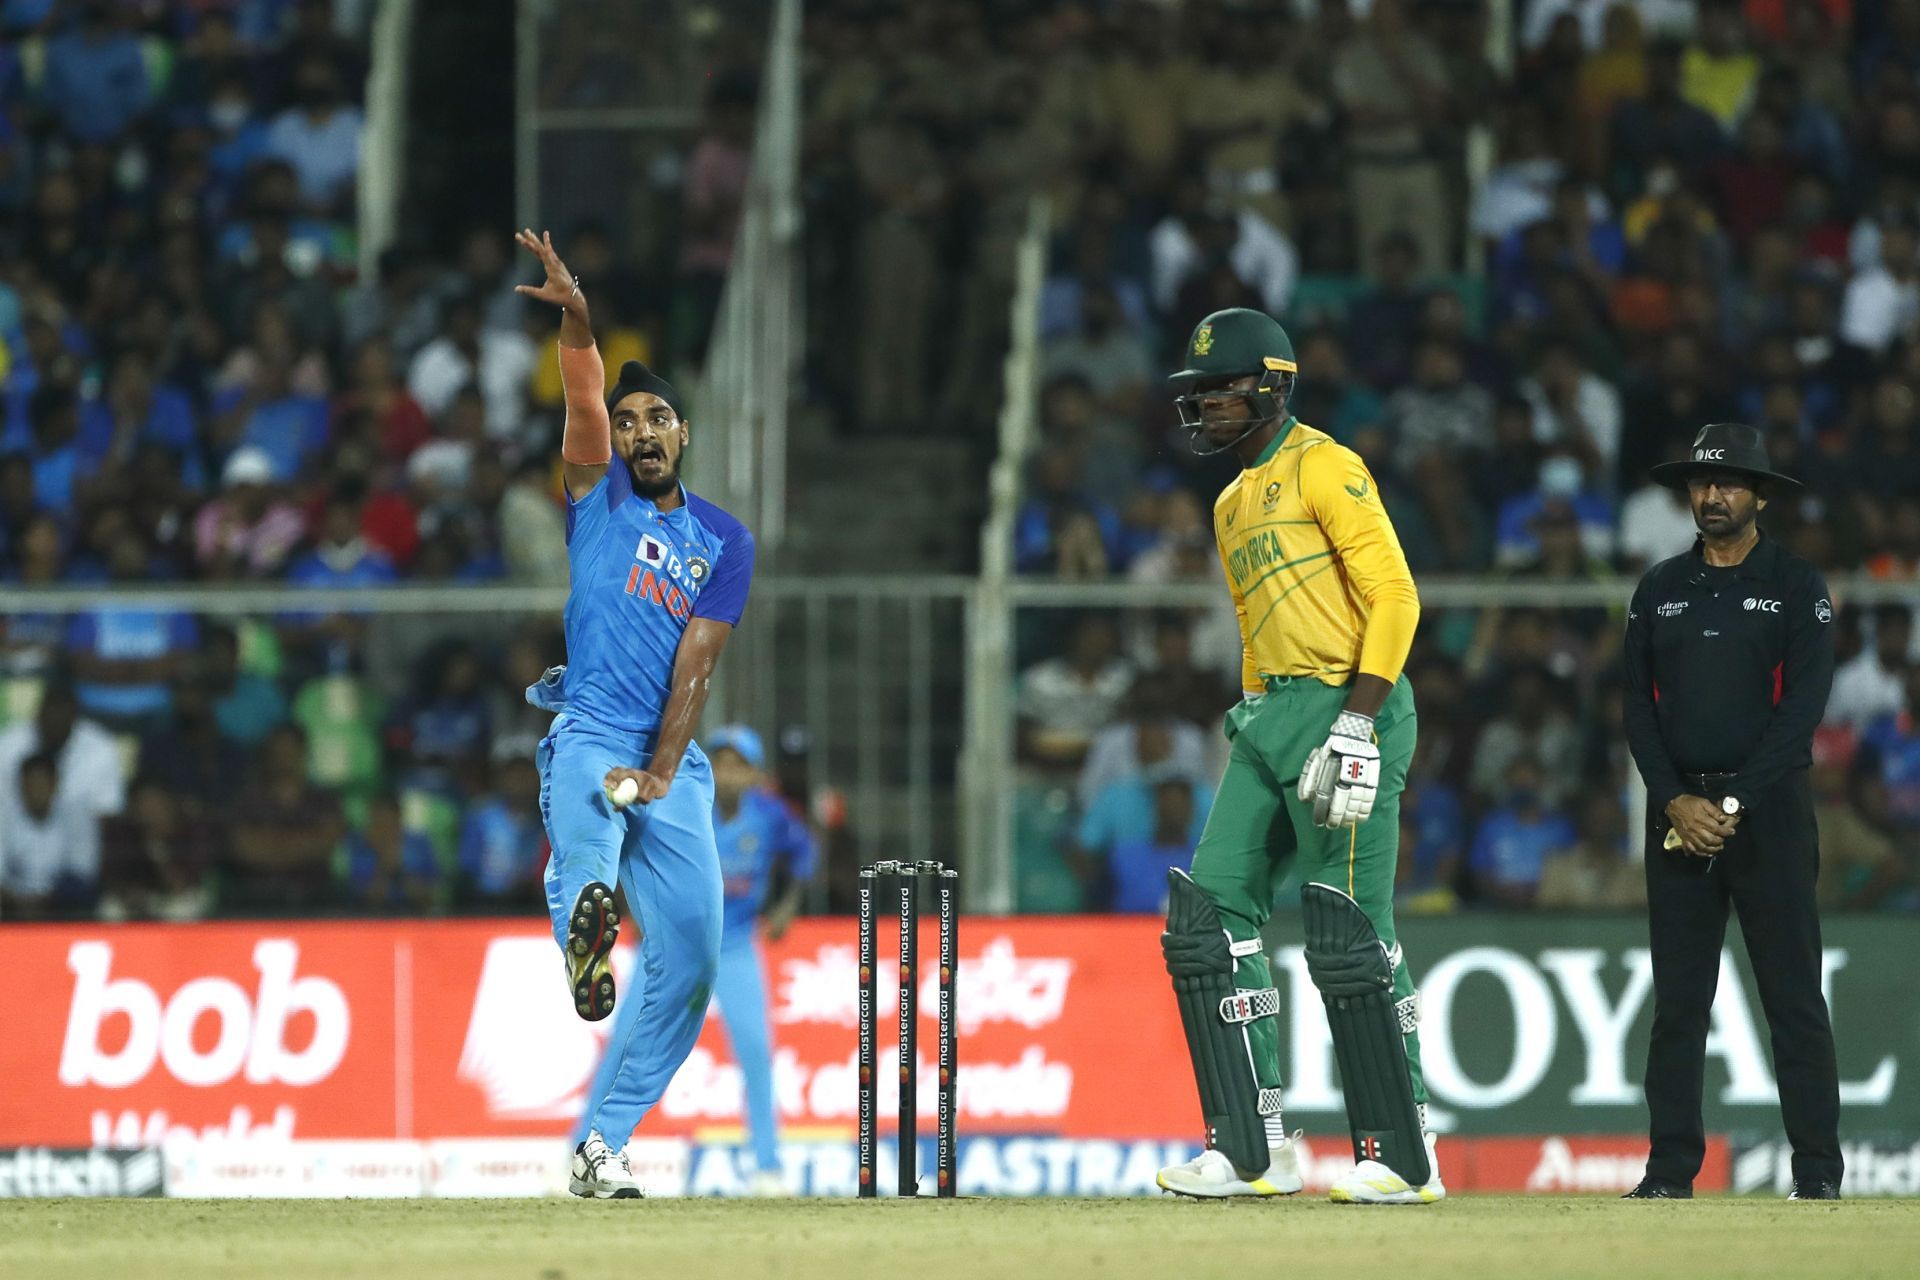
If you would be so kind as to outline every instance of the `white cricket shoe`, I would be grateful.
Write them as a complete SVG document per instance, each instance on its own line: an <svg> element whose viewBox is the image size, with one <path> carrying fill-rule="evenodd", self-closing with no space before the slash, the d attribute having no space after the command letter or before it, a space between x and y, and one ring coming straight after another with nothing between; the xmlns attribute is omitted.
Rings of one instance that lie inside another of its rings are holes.
<svg viewBox="0 0 1920 1280"><path fill-rule="evenodd" d="M1303 1188L1295 1140L1300 1136L1297 1130L1293 1137L1269 1149L1270 1165L1262 1174L1250 1180L1244 1179L1228 1157L1210 1147L1193 1160L1162 1169L1155 1180L1162 1189L1176 1194L1201 1198L1223 1198L1240 1196L1267 1197L1292 1195Z"/></svg>
<svg viewBox="0 0 1920 1280"><path fill-rule="evenodd" d="M790 1196L791 1192L782 1174L776 1170L762 1170L755 1172L750 1178L748 1184L748 1195L755 1198L784 1198Z"/></svg>
<svg viewBox="0 0 1920 1280"><path fill-rule="evenodd" d="M1446 1190L1441 1178L1433 1133L1424 1134L1430 1162L1430 1177L1424 1186L1414 1187L1383 1163L1365 1159L1334 1183L1329 1192L1329 1199L1335 1203L1392 1205L1434 1203L1445 1198Z"/></svg>
<svg viewBox="0 0 1920 1280"><path fill-rule="evenodd" d="M585 1198L642 1198L642 1192L632 1172L626 1152L612 1149L596 1129L577 1147L571 1162L569 1189L572 1194Z"/></svg>

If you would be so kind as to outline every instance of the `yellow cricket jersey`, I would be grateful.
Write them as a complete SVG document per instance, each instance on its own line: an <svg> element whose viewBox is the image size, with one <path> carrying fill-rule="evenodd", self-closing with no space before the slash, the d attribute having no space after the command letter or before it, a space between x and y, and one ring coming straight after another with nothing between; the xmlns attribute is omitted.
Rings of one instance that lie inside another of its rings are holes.
<svg viewBox="0 0 1920 1280"><path fill-rule="evenodd" d="M1244 647L1243 687L1249 694L1262 691L1262 676L1310 676L1331 685L1345 684L1358 672L1396 681L1409 652L1419 615L1418 596L1405 556L1368 470L1356 453L1291 417L1258 460L1227 485L1214 505L1214 532L1237 612Z"/></svg>

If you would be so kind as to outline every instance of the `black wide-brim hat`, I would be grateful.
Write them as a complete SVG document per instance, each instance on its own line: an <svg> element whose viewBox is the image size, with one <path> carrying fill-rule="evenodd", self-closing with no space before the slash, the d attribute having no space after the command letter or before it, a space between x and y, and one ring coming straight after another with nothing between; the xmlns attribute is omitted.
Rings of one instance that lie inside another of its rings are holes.
<svg viewBox="0 0 1920 1280"><path fill-rule="evenodd" d="M1773 469L1762 435L1756 428L1736 423L1715 423L1704 426L1696 436L1686 459L1655 465L1649 472L1655 483L1674 488L1684 488L1691 473L1698 470L1720 470L1744 473L1790 489L1800 489L1801 482Z"/></svg>

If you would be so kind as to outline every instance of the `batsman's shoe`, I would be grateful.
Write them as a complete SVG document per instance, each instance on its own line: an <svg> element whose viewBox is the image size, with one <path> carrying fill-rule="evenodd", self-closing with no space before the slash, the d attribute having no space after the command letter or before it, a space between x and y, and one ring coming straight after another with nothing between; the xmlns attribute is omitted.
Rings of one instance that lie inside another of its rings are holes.
<svg viewBox="0 0 1920 1280"><path fill-rule="evenodd" d="M633 1175L625 1152L612 1150L596 1129L577 1147L571 1162L569 1189L572 1194L585 1198L608 1199L642 1198L642 1193Z"/></svg>
<svg viewBox="0 0 1920 1280"><path fill-rule="evenodd" d="M1665 1182L1646 1176L1630 1191L1623 1195L1621 1199L1668 1199L1689 1200L1693 1198L1692 1186Z"/></svg>
<svg viewBox="0 0 1920 1280"><path fill-rule="evenodd" d="M569 980L577 1013L585 1021L603 1020L613 1011L616 993L610 958L618 935L620 922L614 892L601 882L591 881L582 888L569 918L566 955Z"/></svg>
<svg viewBox="0 0 1920 1280"><path fill-rule="evenodd" d="M1295 1142L1290 1139L1269 1150L1270 1164L1264 1173L1250 1179L1244 1178L1224 1154L1210 1147L1193 1160L1162 1169L1157 1176L1157 1184L1163 1189L1176 1194L1201 1198L1292 1196L1303 1188Z"/></svg>
<svg viewBox="0 0 1920 1280"><path fill-rule="evenodd" d="M1786 1199L1793 1201L1820 1200L1838 1200L1842 1198L1839 1187L1835 1183L1820 1179L1795 1179L1792 1190Z"/></svg>
<svg viewBox="0 0 1920 1280"><path fill-rule="evenodd" d="M1434 1135L1425 1134L1431 1174L1425 1186L1413 1187L1384 1163L1374 1160L1363 1160L1333 1184L1328 1198L1335 1203L1376 1205L1429 1204L1445 1199L1446 1191L1439 1172Z"/></svg>

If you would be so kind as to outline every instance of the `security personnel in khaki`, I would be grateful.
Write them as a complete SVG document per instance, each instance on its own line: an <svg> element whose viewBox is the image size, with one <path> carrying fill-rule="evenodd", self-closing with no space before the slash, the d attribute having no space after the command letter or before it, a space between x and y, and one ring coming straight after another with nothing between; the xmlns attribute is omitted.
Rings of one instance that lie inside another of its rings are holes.
<svg viewBox="0 0 1920 1280"><path fill-rule="evenodd" d="M1333 1200L1375 1204L1431 1204L1445 1194L1426 1133L1414 989L1396 941L1392 912L1401 795L1417 732L1412 691L1402 672L1420 609L1405 557L1369 472L1356 454L1286 412L1298 370L1291 341L1277 321L1255 310L1231 309L1210 315L1192 332L1185 368L1170 379L1196 453L1233 452L1243 468L1214 504L1214 528L1244 642L1243 699L1228 716L1230 759L1188 875L1171 872L1165 954L1194 1065L1209 1148L1196 1160L1161 1171L1159 1185L1180 1194L1210 1197L1287 1195L1302 1187L1297 1154L1282 1125L1276 993L1260 938L1279 885L1296 866L1301 873L1307 967L1323 998L1345 1089L1357 1167L1332 1188Z"/></svg>
<svg viewBox="0 0 1920 1280"><path fill-rule="evenodd" d="M1771 496L1800 486L1773 470L1759 432L1747 426L1715 423L1700 430L1687 459L1653 468L1655 481L1687 490L1700 537L1692 550L1649 568L1630 604L1625 651L1624 720L1631 750L1648 790L1647 875L1655 1010L1645 1083L1652 1142L1644 1179L1628 1198L1688 1198L1705 1151L1702 1105L1704 1056L1729 906L1737 911L1773 1044L1783 1118L1793 1150L1794 1199L1837 1199L1842 1179L1835 1049L1821 984L1822 950L1815 895L1818 841L1809 775L1812 736L1825 710L1835 663L1831 602L1821 573L1759 531L1755 520Z"/></svg>

